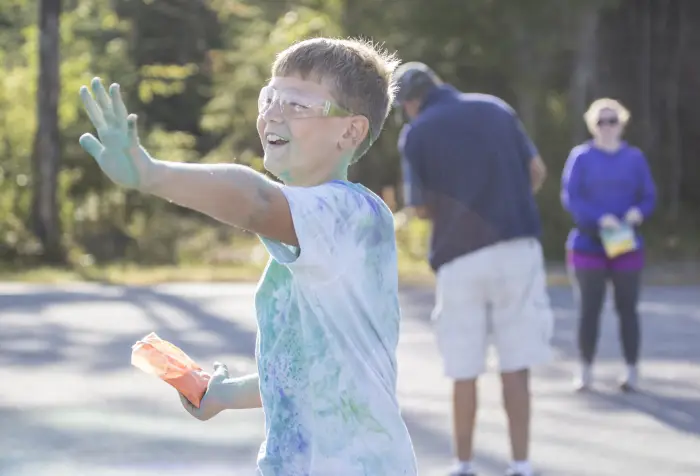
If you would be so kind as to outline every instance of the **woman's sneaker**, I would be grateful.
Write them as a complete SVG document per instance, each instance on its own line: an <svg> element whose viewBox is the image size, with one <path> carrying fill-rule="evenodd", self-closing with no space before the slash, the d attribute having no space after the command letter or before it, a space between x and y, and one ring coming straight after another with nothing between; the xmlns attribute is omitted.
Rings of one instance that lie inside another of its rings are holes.
<svg viewBox="0 0 700 476"><path fill-rule="evenodd" d="M574 387L575 391L579 392L588 391L592 388L593 379L592 366L590 365L582 365L579 371L578 375L575 376L574 381Z"/></svg>
<svg viewBox="0 0 700 476"><path fill-rule="evenodd" d="M636 367L630 366L627 371L627 373L624 378L620 382L620 389L624 392L636 392L638 388L638 372Z"/></svg>

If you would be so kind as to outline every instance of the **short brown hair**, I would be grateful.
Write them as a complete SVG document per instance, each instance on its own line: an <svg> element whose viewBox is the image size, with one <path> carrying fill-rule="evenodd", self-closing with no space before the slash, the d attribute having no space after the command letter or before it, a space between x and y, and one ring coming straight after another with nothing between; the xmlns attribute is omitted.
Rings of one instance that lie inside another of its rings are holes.
<svg viewBox="0 0 700 476"><path fill-rule="evenodd" d="M378 137L392 106L396 91L396 87L392 75L399 62L398 58L370 41L362 39L347 39L313 38L296 43L278 54L272 66L272 76L286 76L297 74L306 79L330 81L333 86L333 95L339 105L355 114L365 116L369 122L369 141L365 140L355 153L354 160L358 160Z"/></svg>

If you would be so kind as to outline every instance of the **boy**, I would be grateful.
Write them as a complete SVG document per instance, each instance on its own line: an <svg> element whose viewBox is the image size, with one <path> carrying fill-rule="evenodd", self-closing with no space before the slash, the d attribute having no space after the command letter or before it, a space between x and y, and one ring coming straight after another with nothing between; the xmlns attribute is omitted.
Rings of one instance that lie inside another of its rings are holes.
<svg viewBox="0 0 700 476"><path fill-rule="evenodd" d="M245 166L230 164L186 164L154 160L139 144L135 115L128 115L115 83L107 93L97 77L91 82L95 100L84 86L80 94L100 140L87 133L80 138L80 145L94 157L104 172L117 184L150 193L258 235L271 255L255 296L258 325L256 348L257 374L231 379L225 366L217 363L208 389L198 410L181 396L183 405L194 417L205 421L225 409L264 408L267 434L258 456L258 474L266 476L393 476L417 474L412 445L396 399L396 350L399 328L398 282L392 214L381 199L365 188L347 181L347 167L362 156L380 133L392 103L395 89L391 76L399 61L362 41L318 38L301 42L280 53L272 67L272 79L260 92L257 128L263 146L265 168L285 182L279 185Z"/></svg>

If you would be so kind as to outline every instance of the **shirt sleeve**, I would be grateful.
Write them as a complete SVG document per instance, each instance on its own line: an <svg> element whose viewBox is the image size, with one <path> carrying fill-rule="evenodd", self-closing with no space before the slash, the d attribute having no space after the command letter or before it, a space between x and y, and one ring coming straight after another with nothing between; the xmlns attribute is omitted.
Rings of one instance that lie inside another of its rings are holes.
<svg viewBox="0 0 700 476"><path fill-rule="evenodd" d="M415 129L414 131L408 123L402 130L399 139L398 148L400 152L403 178L404 201L407 207L419 207L425 205L424 182L420 175L420 162L422 158Z"/></svg>
<svg viewBox="0 0 700 476"><path fill-rule="evenodd" d="M584 188L583 175L583 162L585 159L585 153L576 148L571 151L564 167L562 175L561 198L564 208L570 212L577 226L590 229L597 229L599 220L603 213L596 209L588 202Z"/></svg>
<svg viewBox="0 0 700 476"><path fill-rule="evenodd" d="M656 207L657 199L657 193L655 183L647 160L643 153L639 150L639 165L640 187L640 199L637 206L646 220L651 215Z"/></svg>
<svg viewBox="0 0 700 476"><path fill-rule="evenodd" d="M358 261L366 247L377 243L364 242L381 232L383 220L386 221L378 199L355 188L353 184L333 182L313 187L299 187L285 186L282 190L288 201L299 246L294 247L263 237L259 237L270 254L277 262L286 266L294 273L316 281L329 281L338 277L353 263ZM388 228L393 234L393 222L388 220Z"/></svg>

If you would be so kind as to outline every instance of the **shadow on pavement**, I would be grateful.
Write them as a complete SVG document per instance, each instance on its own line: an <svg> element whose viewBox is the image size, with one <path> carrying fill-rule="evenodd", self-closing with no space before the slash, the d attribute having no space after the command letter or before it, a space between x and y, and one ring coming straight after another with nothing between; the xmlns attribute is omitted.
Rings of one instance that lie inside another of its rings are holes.
<svg viewBox="0 0 700 476"><path fill-rule="evenodd" d="M196 425L202 426L201 422L180 424L181 429L178 433L164 432L152 418L139 424L123 425L111 428L99 417L98 408L92 421L83 416L79 421L70 417L71 413L83 414L87 409L64 407L59 410L66 415L62 423L58 423L59 416L53 420L44 418L31 411L25 411L15 408L0 407L0 420L3 428L12 428L12 431L0 431L0 474L19 474L23 467L31 466L40 468L46 464L54 465L58 462L77 463L82 467L120 469L132 468L136 470L155 469L166 471L174 468L192 467L192 474L203 474L195 469L212 465L218 465L236 468L243 462L248 466L253 466L258 447L252 444L242 444L229 438L198 438L196 434L187 435L187 428ZM137 421L139 417L158 409L147 408L141 403L138 407L131 406L130 417ZM118 409L120 405L111 403L107 406ZM24 454L30 448L31 454Z"/></svg>
<svg viewBox="0 0 700 476"><path fill-rule="evenodd" d="M419 469L424 466L426 461L437 461L446 466L446 470L451 469L450 464L454 459L452 448L452 441L446 433L423 424L430 419L410 411L403 411L403 417L409 430L417 456ZM477 448L475 452L475 465L478 471L488 474L500 474L507 468L508 463L492 456L482 450Z"/></svg>
<svg viewBox="0 0 700 476"><path fill-rule="evenodd" d="M588 406L591 410L599 412L615 412L631 409L649 416L668 426L672 427L680 431L700 436L700 402L697 397L677 397L649 391L642 391L633 394L615 393L593 391L583 395Z"/></svg>
<svg viewBox="0 0 700 476"><path fill-rule="evenodd" d="M131 346L148 332L157 332L159 336L180 346L190 355L214 360L223 354L235 354L250 358L254 355L255 332L240 326L232 316L226 316L207 310L205 298L184 298L173 294L160 292L153 288L103 287L99 293L72 291L50 291L27 294L0 294L0 366L31 367L67 362L79 364L88 372L114 371L122 368L130 362ZM106 318L91 314L90 305L106 303L114 306L108 328L102 330L97 322ZM81 311L60 320L47 319L42 313L45 309L69 305L72 312ZM135 325L130 306L136 307L149 321ZM203 332L213 337L201 343L189 339L193 331ZM183 320L173 318L172 313L194 324L189 326L173 325L171 321ZM73 325L74 320L84 321ZM209 360L201 363L209 366Z"/></svg>
<svg viewBox="0 0 700 476"><path fill-rule="evenodd" d="M224 294L209 293L203 296L185 296L155 288L108 286L93 291L44 289L26 294L0 294L0 368L23 375L57 365L87 374L97 382L108 371L113 375L128 368L132 344L151 330L178 345L204 365L226 354L252 358L255 344L254 322L247 326L251 312L247 301L239 305L227 295L226 306L215 306ZM64 459L107 468L154 468L163 472L191 466L190 474L204 474L203 467L253 467L259 441L242 440L234 428L239 414L203 424L183 417L180 408L134 397L133 387L124 387L133 397L102 400L93 407L42 405L2 406L3 391L0 387L0 475L20 474L11 469L22 463L40 464ZM593 414L636 411L687 434L700 435L700 404L698 398L700 383L664 374L666 368L700 364L700 292L686 288L646 288L641 307L644 323L643 357L659 367L648 381L649 392L635 395L599 392L577 398L558 383L569 378L567 367L576 359L575 337L576 321L570 289L562 287L549 289L556 317L554 342L560 361L536 374L546 391L535 399L544 403L567 401L550 408L575 426ZM429 425L430 418L414 409L403 412L420 461L446 466L452 459L449 431ZM433 303L433 292L425 289L406 289L400 295L405 319L428 323ZM614 315L608 311L605 315L598 357L602 361L620 361ZM477 465L487 474L500 474L507 463L478 449ZM585 412L573 414L568 405L575 397ZM503 428L486 429L507 442Z"/></svg>

